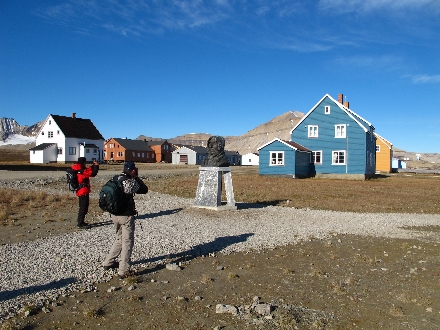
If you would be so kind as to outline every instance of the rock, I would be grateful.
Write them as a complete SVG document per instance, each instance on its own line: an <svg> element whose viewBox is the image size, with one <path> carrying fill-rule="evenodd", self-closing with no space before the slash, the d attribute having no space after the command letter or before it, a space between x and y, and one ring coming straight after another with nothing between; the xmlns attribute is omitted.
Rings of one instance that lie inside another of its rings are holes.
<svg viewBox="0 0 440 330"><path fill-rule="evenodd" d="M127 289L130 291L135 289L136 287L134 285L130 285Z"/></svg>
<svg viewBox="0 0 440 330"><path fill-rule="evenodd" d="M44 307L43 306L42 311L45 313L50 313L51 312L48 308Z"/></svg>
<svg viewBox="0 0 440 330"><path fill-rule="evenodd" d="M220 314L228 313L233 315L237 315L238 311L236 307L232 305L217 304L216 307L216 313L222 313Z"/></svg>
<svg viewBox="0 0 440 330"><path fill-rule="evenodd" d="M178 265L174 263L169 263L171 264L166 264L166 269L174 271L180 271L181 269Z"/></svg>
<svg viewBox="0 0 440 330"><path fill-rule="evenodd" d="M264 315L269 315L271 313L272 307L271 305L267 304L257 304L259 305L255 306L255 311L257 314Z"/></svg>
<svg viewBox="0 0 440 330"><path fill-rule="evenodd" d="M220 265L216 267L216 270L224 270L224 267Z"/></svg>

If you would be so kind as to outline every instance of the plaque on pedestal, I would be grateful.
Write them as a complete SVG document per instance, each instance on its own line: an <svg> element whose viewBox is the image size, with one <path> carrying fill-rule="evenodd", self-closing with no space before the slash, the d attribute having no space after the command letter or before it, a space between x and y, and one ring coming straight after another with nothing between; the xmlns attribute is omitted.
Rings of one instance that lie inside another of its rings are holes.
<svg viewBox="0 0 440 330"><path fill-rule="evenodd" d="M196 207L217 210L236 210L232 183L231 168L229 167L199 167L200 172L196 196L193 206ZM224 184L227 200L226 205L222 205L221 199L222 191L222 176L224 179Z"/></svg>

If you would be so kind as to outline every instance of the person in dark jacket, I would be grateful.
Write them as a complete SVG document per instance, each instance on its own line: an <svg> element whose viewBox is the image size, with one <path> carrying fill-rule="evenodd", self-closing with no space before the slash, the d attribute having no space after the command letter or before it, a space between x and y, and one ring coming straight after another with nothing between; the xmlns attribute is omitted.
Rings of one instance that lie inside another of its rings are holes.
<svg viewBox="0 0 440 330"><path fill-rule="evenodd" d="M114 179L121 181L124 191L125 202L121 211L111 216L116 230L116 238L108 254L103 263L104 270L113 269L118 269L118 275L121 280L131 275L130 268L130 262L132 251L134 244L135 218L137 214L134 198L134 194L147 194L148 188L142 180L138 176L138 170L133 161L129 161L124 164L124 168L122 174L115 176ZM119 256L119 262L116 260Z"/></svg>
<svg viewBox="0 0 440 330"><path fill-rule="evenodd" d="M88 225L85 221L85 217L88 212L89 204L89 195L91 191L90 181L89 177L95 177L99 170L99 165L95 160L90 167L86 167L86 157L79 157L77 162L71 168L77 172L77 176L79 185L79 189L75 192L79 200L79 209L78 214L77 225L79 228L88 227Z"/></svg>

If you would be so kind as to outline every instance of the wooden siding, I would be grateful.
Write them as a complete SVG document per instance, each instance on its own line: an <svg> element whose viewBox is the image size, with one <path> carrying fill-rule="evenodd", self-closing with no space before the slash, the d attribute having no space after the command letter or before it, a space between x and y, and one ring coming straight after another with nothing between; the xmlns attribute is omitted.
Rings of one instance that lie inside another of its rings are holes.
<svg viewBox="0 0 440 330"><path fill-rule="evenodd" d="M103 159L107 161L121 162L130 161L146 163L152 163L156 162L155 158L155 154L153 151L141 150L128 150L121 145L119 141L112 138L105 142L104 149L105 154ZM110 146L113 145L113 147Z"/></svg>
<svg viewBox="0 0 440 330"><path fill-rule="evenodd" d="M296 175L296 159L297 151L293 149L285 144L278 141L274 141L274 142L266 146L259 150L260 159L259 160L259 174L266 175ZM284 153L284 165L270 165L270 152L277 152L282 150ZM301 159L300 163L303 167L303 159ZM301 170L303 173L304 169L302 167ZM310 160L310 153L309 155L309 162Z"/></svg>
<svg viewBox="0 0 440 330"><path fill-rule="evenodd" d="M304 146L313 151L322 151L322 163L313 165L316 173L341 174L369 174L374 165L367 169L367 150L374 153L375 149L375 141L373 150L370 139L370 135L374 133L367 132L352 118L334 102L329 97L325 97L321 103L292 131L291 140L296 142ZM332 165L332 151L346 150L346 164L336 165ZM346 124L346 134L347 138L335 138L335 124ZM308 125L318 125L318 138L308 138ZM330 106L330 114L325 114L325 106Z"/></svg>
<svg viewBox="0 0 440 330"><path fill-rule="evenodd" d="M377 138L376 143L377 147L378 145L380 149L380 151L376 152L376 171L382 172L386 172L388 173L392 171L392 148L391 148L379 138Z"/></svg>

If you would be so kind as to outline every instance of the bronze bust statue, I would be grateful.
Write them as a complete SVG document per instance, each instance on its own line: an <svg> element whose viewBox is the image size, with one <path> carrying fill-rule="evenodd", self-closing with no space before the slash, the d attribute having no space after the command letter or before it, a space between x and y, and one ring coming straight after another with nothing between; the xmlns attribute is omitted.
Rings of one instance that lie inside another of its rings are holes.
<svg viewBox="0 0 440 330"><path fill-rule="evenodd" d="M224 146L225 148L225 139L221 136L211 136L208 140L207 144L208 152L208 156L202 163L201 167L229 167L230 165L225 155Z"/></svg>

